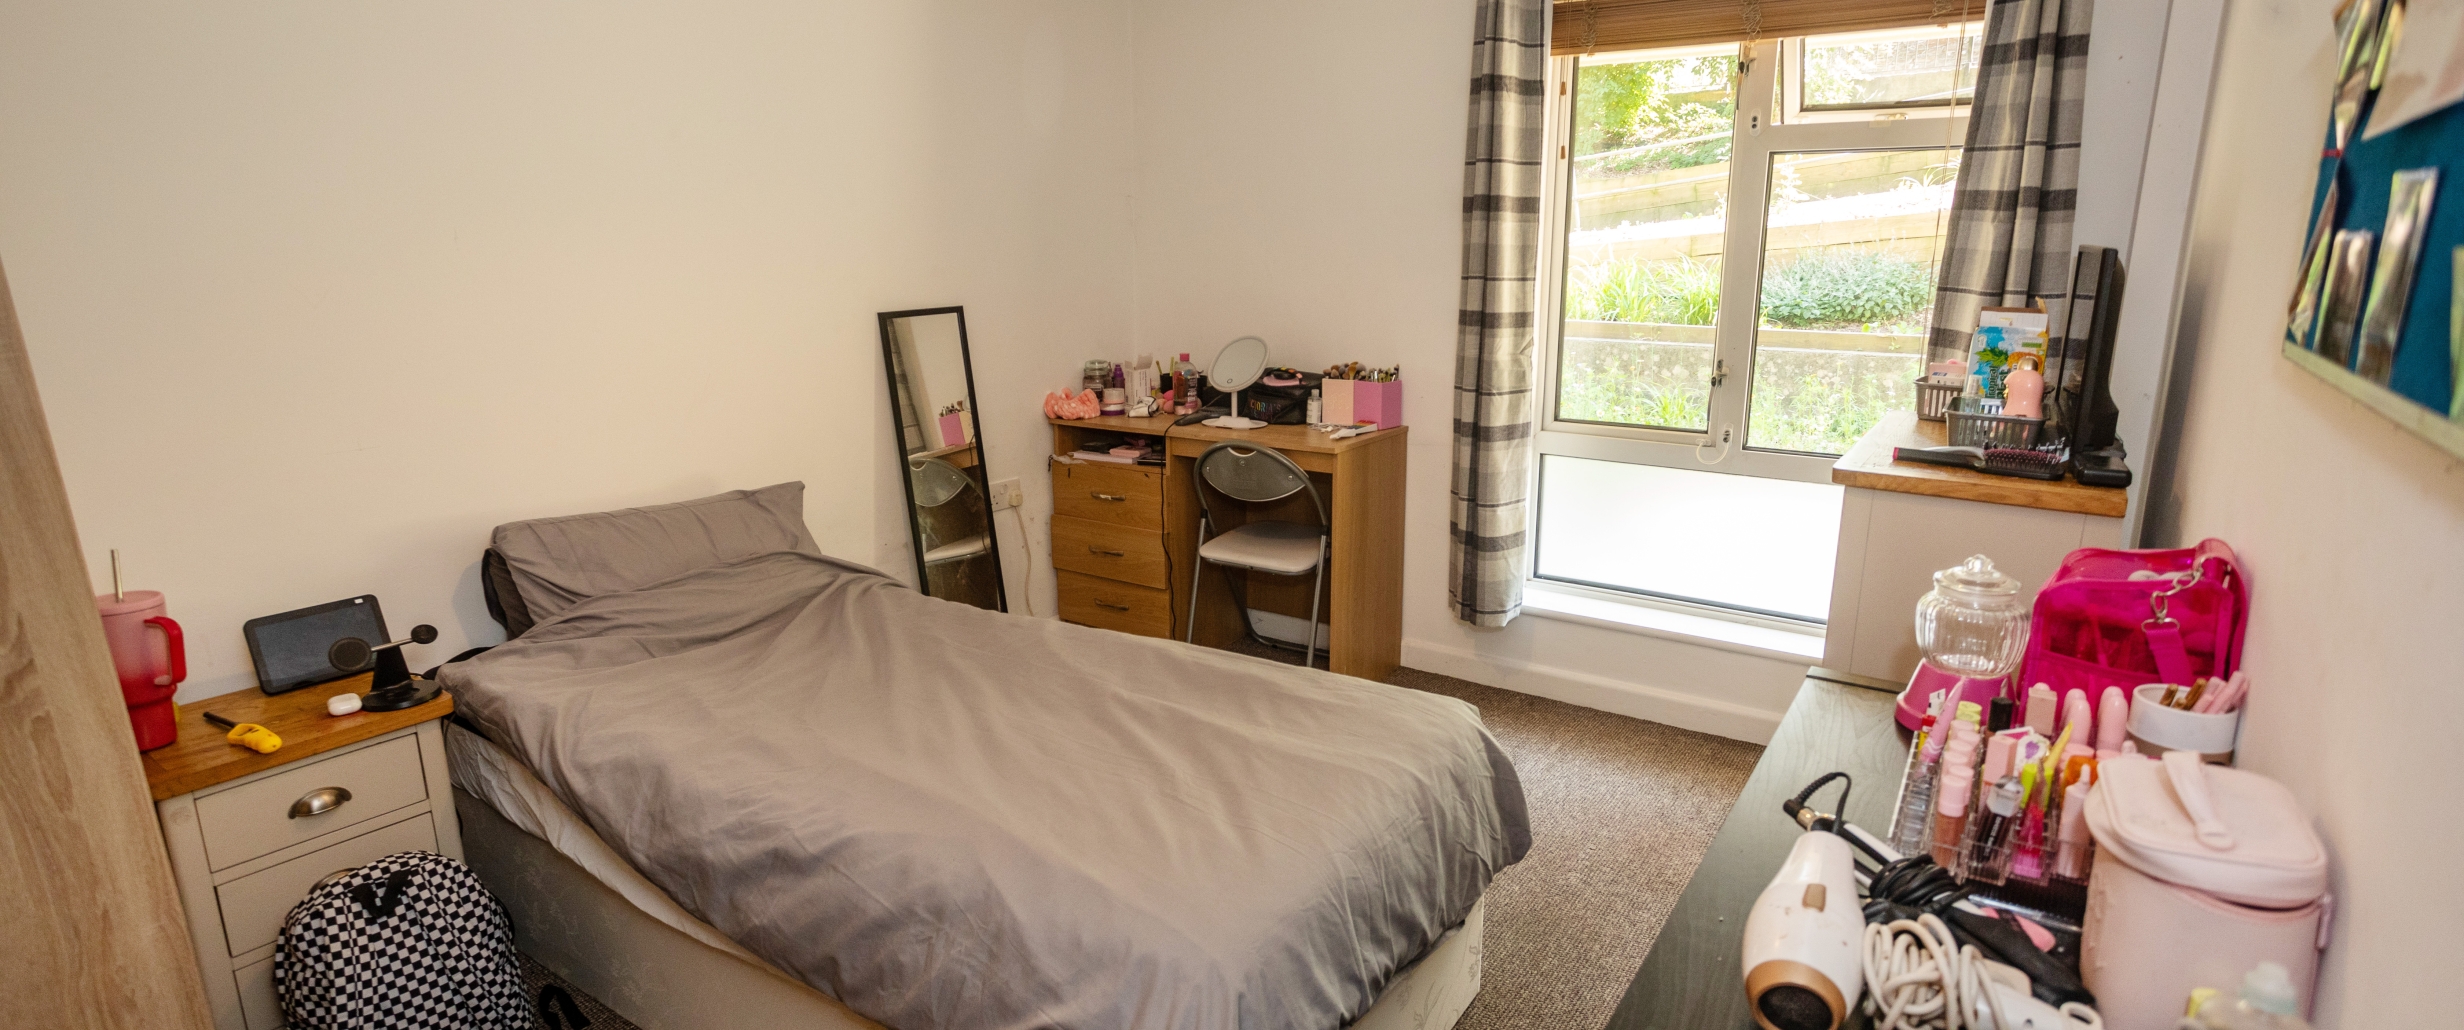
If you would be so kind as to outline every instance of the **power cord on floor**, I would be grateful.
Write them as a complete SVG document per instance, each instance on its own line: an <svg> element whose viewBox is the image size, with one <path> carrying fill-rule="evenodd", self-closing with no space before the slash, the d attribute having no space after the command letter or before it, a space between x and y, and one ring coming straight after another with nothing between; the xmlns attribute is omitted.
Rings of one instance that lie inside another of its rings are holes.
<svg viewBox="0 0 2464 1030"><path fill-rule="evenodd" d="M1010 509L1019 528L1019 539L1026 559L1022 574L1024 599L1029 617L1040 617L1036 611L1033 601L1033 574L1035 570L1032 543L1023 514L1023 505L1012 504Z"/></svg>

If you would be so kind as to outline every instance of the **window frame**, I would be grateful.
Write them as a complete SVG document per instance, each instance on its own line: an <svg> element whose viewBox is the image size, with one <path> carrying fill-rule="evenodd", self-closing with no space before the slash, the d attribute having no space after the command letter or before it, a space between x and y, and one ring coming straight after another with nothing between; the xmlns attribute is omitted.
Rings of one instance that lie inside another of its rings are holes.
<svg viewBox="0 0 2464 1030"><path fill-rule="evenodd" d="M1807 36L1782 39L1778 75L1795 77L1799 87L1781 90L1782 120L1791 123L1822 121L1855 121L1894 116L1937 119L1949 116L1964 120L1976 84L1971 79L1969 98L1951 101L1925 100L1878 103L1807 106L1802 103L1802 83L1804 76ZM1973 22L1963 25L1932 26L1933 33L1943 38L1977 38L1981 56L1982 22ZM1885 29L1820 37L1828 40L1851 43L1864 39L1894 36L1907 31Z"/></svg>
<svg viewBox="0 0 2464 1030"><path fill-rule="evenodd" d="M1538 367L1530 488L1537 534L1541 456L1552 455L1827 484L1837 456L1752 447L1747 444L1770 181L1775 154L1957 147L1965 141L1970 102L1789 114L1793 105L1778 95L1784 61L1797 58L1802 38L1741 42L1724 231L1720 311L1714 326L1714 366L1720 374L1710 392L1705 430L1653 428L1560 419L1558 413L1569 239L1574 197L1571 151L1577 55L1551 58L1547 88L1536 309L1535 348ZM1665 597L1635 589L1630 600L1752 622L1774 621L1775 616L1703 602ZM1555 586L1561 581L1537 576L1539 540L1527 552L1526 578Z"/></svg>

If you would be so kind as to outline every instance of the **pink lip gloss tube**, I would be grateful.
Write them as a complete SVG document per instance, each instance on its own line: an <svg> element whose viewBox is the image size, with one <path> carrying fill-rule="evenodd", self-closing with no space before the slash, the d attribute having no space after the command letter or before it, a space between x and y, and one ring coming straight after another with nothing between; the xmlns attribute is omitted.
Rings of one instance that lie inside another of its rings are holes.
<svg viewBox="0 0 2464 1030"><path fill-rule="evenodd" d="M1974 776L1973 768L1965 766L1946 767L1936 788L1937 799L1930 852L1937 865L1956 874Z"/></svg>
<svg viewBox="0 0 2464 1030"><path fill-rule="evenodd" d="M2064 791L2056 850L2055 875L2076 881L2085 877L2088 833L2085 823L2084 782L2074 782Z"/></svg>

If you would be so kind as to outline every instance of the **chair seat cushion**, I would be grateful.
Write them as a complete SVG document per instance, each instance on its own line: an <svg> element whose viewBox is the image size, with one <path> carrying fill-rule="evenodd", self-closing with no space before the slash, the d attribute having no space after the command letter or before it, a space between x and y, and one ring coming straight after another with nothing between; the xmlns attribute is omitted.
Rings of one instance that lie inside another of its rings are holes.
<svg viewBox="0 0 2464 1030"><path fill-rule="evenodd" d="M1244 525L1206 541L1199 549L1200 557L1209 562L1278 574L1291 575L1309 571L1317 565L1322 552L1322 532L1318 527L1286 522L1258 522Z"/></svg>

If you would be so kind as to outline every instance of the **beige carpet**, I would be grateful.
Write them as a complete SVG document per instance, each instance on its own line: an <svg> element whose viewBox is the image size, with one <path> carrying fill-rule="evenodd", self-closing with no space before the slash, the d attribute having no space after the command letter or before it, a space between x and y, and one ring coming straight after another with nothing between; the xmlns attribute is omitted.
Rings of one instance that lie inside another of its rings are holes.
<svg viewBox="0 0 2464 1030"><path fill-rule="evenodd" d="M1479 707L1485 722L1517 765L1531 815L1535 845L1525 860L1501 874L1489 890L1483 989L1455 1030L1595 1030L1606 1023L1760 755L1760 747L1407 669L1389 678L1396 685L1458 697ZM632 1030L632 1025L566 984L595 1030ZM531 997L557 978L525 958ZM1300 656L1244 646L1244 650L1297 665Z"/></svg>
<svg viewBox="0 0 2464 1030"><path fill-rule="evenodd" d="M1471 701L1518 768L1533 826L1534 847L1523 861L1501 873L1488 892L1483 989L1455 1030L1594 1030L1605 1025L1743 786L1762 749L1756 746L1404 668L1388 682Z"/></svg>

